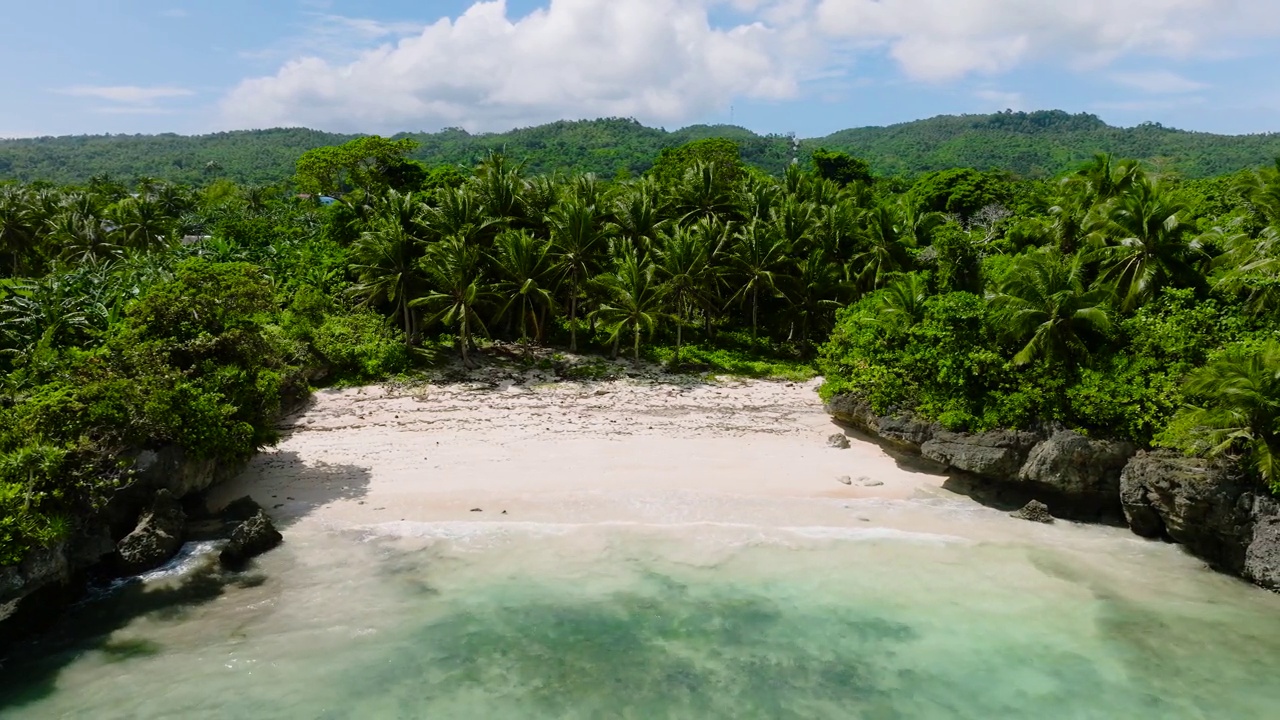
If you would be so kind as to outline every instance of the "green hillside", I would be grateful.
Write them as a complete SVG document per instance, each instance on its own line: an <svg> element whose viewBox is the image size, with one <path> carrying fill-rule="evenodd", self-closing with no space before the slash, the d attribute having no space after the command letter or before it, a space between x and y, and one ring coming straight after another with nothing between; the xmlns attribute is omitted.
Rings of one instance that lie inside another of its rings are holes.
<svg viewBox="0 0 1280 720"><path fill-rule="evenodd" d="M865 157L880 174L909 174L956 167L1005 170L1032 178L1054 175L1101 151L1142 160L1189 177L1208 177L1262 164L1280 155L1280 134L1230 136L1182 131L1150 123L1132 128L1111 127L1094 115L1046 111L987 115L944 116L891 126L852 129L801 142L801 156L821 146ZM165 135L95 136L0 140L0 179L76 184L103 173L124 179L149 176L197 185L217 176L260 185L290 178L296 158L310 148L341 143L353 137L303 129L275 129L194 136ZM705 137L727 137L739 142L745 160L772 173L780 172L794 155L790 137L762 136L735 126L694 126L670 132L622 118L587 121L564 121L497 134L471 134L457 128L429 134L406 134L422 145L413 157L430 164L451 163L470 166L491 149L501 149L525 163L528 173L591 172L606 176L643 173L662 149Z"/></svg>

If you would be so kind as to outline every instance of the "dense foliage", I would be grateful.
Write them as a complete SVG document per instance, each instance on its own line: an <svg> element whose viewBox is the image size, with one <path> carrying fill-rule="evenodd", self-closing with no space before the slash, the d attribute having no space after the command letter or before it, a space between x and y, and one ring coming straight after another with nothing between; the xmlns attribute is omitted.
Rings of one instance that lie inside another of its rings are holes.
<svg viewBox="0 0 1280 720"><path fill-rule="evenodd" d="M925 174L915 182L871 177L866 163L829 149L768 176L721 138L702 137L649 159L654 171L636 178L537 173L495 152L469 170L416 163L414 143L362 137L300 155L293 186L313 191L303 195L274 186L208 182L197 189L146 179L128 188L100 176L80 186L0 185L0 565L14 562L26 548L62 539L129 477L128 451L177 443L199 458L234 460L273 440L272 421L279 409L318 381L378 381L451 350L468 367L490 337L518 343L528 358L538 344L660 360L673 366L770 373L818 356L829 379L824 392L857 392L882 411L910 410L960 430L1056 423L1194 452L1248 455L1260 479L1276 483L1271 460L1277 447L1276 304L1280 217L1280 168L1206 180L1182 180L1103 156L1059 181L1023 180L1003 172L963 169Z"/></svg>
<svg viewBox="0 0 1280 720"><path fill-rule="evenodd" d="M1025 177L1049 177L1062 173L1098 152L1139 159L1187 177L1202 178L1234 172L1280 154L1280 135L1227 136L1180 131L1149 123L1133 128L1110 127L1093 115L1075 115L1056 111L939 117L891 126L850 129L799 143L802 157L822 148L864 158L878 175L909 175L958 168L1007 171ZM342 144L353 137L303 129L277 129L196 136L93 136L0 140L0 179L76 184L101 175L133 181L149 177L200 186L220 177L247 184L276 184L292 177L296 160L308 150ZM695 126L669 132L619 118L590 121L560 122L496 134L471 134L459 129L400 135L393 139L413 139L420 147L409 157L429 165L473 166L491 151L500 151L522 164L527 174L594 173L601 177L638 176L649 169L663 150L674 149L692 141L715 138L736 142L746 163L777 176L797 156L790 136L762 136L735 126Z"/></svg>

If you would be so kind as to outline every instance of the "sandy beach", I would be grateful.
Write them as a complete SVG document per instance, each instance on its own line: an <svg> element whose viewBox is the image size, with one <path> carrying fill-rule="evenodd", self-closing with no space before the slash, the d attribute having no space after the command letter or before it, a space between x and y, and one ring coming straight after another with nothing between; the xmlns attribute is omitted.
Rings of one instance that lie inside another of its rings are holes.
<svg viewBox="0 0 1280 720"><path fill-rule="evenodd" d="M546 382L535 371L516 381L418 386L411 389L372 387L318 392L310 406L282 422L280 445L262 452L239 478L217 489L209 502L212 506L250 494L285 525L303 523L334 528L401 522L616 522L661 523L715 522L794 525L855 525L868 520L850 515L841 504L814 500L896 500L937 495L945 478L901 464L878 446L850 434L850 449L830 448L828 438L843 431L825 413L816 392L819 380L803 383L748 380L705 381L632 379L592 382Z"/></svg>

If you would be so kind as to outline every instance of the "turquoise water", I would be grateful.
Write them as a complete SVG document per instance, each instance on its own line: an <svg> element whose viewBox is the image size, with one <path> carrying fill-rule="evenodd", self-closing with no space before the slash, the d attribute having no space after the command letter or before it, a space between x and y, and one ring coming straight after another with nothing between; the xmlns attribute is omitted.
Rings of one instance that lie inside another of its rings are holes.
<svg viewBox="0 0 1280 720"><path fill-rule="evenodd" d="M0 717L185 718L875 718L1269 718L1280 708L1280 598L1202 570L1175 550L1108 531L1074 530L1017 540L934 536L877 529L762 529L726 526L550 526L495 529L478 526L385 529L372 534L300 532L250 574L228 580L199 570L202 561L82 609L60 645L49 643L42 660L3 669Z"/></svg>

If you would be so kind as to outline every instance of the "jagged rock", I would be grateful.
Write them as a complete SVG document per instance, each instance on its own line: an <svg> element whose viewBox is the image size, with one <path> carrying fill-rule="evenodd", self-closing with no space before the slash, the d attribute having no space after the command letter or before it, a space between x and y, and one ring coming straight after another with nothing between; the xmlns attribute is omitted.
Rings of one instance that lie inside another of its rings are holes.
<svg viewBox="0 0 1280 720"><path fill-rule="evenodd" d="M869 404L851 395L840 395L831 399L827 404L827 410L837 421L877 436L885 440L918 452L921 445L931 439L941 428L933 423L925 422L908 415L896 416L880 416L873 411Z"/></svg>
<svg viewBox="0 0 1280 720"><path fill-rule="evenodd" d="M235 528L228 543L220 553L220 561L226 566L234 568L241 566L250 559L277 547L283 540L283 536L277 531L269 517L263 510L259 509L256 514Z"/></svg>
<svg viewBox="0 0 1280 720"><path fill-rule="evenodd" d="M182 545L186 517L179 503L169 491L163 489L157 492L151 505L140 517L134 530L117 544L122 572L136 574L158 567L176 555Z"/></svg>
<svg viewBox="0 0 1280 720"><path fill-rule="evenodd" d="M850 476L841 476L836 480L842 484L851 486L854 482Z"/></svg>
<svg viewBox="0 0 1280 720"><path fill-rule="evenodd" d="M975 434L940 431L921 446L921 454L927 458L943 464L952 469L1000 481L1008 481L1015 477L1038 438L1033 433L1009 431L999 431Z"/></svg>
<svg viewBox="0 0 1280 720"><path fill-rule="evenodd" d="M1060 431L1035 446L1016 476L1018 481L1039 486L1049 491L1071 510L1071 515L1091 518L1103 516L1118 516L1121 510L1120 499L1120 476L1129 459L1136 453L1137 448L1129 443L1088 438L1074 431Z"/></svg>
<svg viewBox="0 0 1280 720"><path fill-rule="evenodd" d="M829 436L827 443L829 447L837 449L849 449L851 445L849 438L843 434L834 434Z"/></svg>
<svg viewBox="0 0 1280 720"><path fill-rule="evenodd" d="M1261 586L1274 590L1280 590L1280 503L1270 497L1260 497L1255 502L1253 516L1253 533L1246 551L1242 573L1245 578Z"/></svg>
<svg viewBox="0 0 1280 720"><path fill-rule="evenodd" d="M1032 500L1024 507L1016 512L1010 513L1011 517L1028 521L1048 524L1054 522L1054 517L1050 512L1048 506L1036 500Z"/></svg>
<svg viewBox="0 0 1280 720"><path fill-rule="evenodd" d="M232 501L214 514L225 521L244 522L252 518L263 509L260 504L247 495Z"/></svg>
<svg viewBox="0 0 1280 720"><path fill-rule="evenodd" d="M1229 463L1198 458L1189 458L1163 452L1138 453L1126 466L1121 476L1121 497L1125 516L1136 533L1149 537L1165 536L1186 546L1190 552L1208 561L1213 567L1239 574L1244 568L1246 550L1252 539L1254 497L1250 487L1236 467Z"/></svg>

